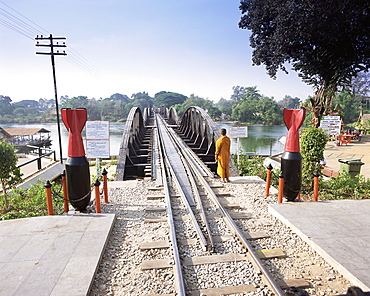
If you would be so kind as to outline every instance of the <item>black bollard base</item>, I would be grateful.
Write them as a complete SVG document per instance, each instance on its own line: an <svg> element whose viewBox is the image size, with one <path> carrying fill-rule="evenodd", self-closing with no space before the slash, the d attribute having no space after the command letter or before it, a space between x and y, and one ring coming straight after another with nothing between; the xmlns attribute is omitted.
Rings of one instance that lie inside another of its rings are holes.
<svg viewBox="0 0 370 296"><path fill-rule="evenodd" d="M77 210L81 212L84 212L89 204L91 196L89 163L84 155L80 157L69 157L65 164L66 178L67 184L68 198L72 206Z"/></svg>

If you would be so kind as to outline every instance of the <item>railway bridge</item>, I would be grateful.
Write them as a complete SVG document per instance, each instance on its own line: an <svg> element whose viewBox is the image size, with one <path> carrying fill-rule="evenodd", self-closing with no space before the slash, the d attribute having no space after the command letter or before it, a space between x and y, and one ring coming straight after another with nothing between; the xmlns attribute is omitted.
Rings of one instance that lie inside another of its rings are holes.
<svg viewBox="0 0 370 296"><path fill-rule="evenodd" d="M157 175L158 152L157 154L158 144L154 135L158 132L158 128L155 122L155 114L159 114L167 123L168 126L174 130L193 151L209 168L212 172L216 172L217 165L214 158L215 150L215 143L219 137L219 133L214 122L208 114L202 108L194 106L188 108L180 119L174 107L169 109L164 106L162 106L156 110L147 107L142 113L139 107L132 108L128 116L120 145L119 156L115 180L119 181L151 176L155 180Z"/></svg>

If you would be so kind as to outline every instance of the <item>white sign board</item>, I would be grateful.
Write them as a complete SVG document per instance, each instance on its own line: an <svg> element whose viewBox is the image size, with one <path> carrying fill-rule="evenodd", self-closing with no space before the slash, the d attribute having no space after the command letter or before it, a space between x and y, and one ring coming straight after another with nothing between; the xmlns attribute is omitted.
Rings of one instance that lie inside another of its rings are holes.
<svg viewBox="0 0 370 296"><path fill-rule="evenodd" d="M105 140L109 139L109 121L87 121L86 124L86 139L91 140L100 140L105 139Z"/></svg>
<svg viewBox="0 0 370 296"><path fill-rule="evenodd" d="M87 158L110 158L110 154L109 131L109 121L86 121L86 136Z"/></svg>
<svg viewBox="0 0 370 296"><path fill-rule="evenodd" d="M340 116L324 116L321 121L320 124L320 128L323 128L321 129L326 130L326 134L329 135L340 135L341 127L341 123Z"/></svg>
<svg viewBox="0 0 370 296"><path fill-rule="evenodd" d="M230 138L244 138L248 137L248 127L246 126L244 127L231 127L229 130L230 134Z"/></svg>
<svg viewBox="0 0 370 296"><path fill-rule="evenodd" d="M109 140L88 140L86 141L87 145L87 158L110 158L110 144Z"/></svg>

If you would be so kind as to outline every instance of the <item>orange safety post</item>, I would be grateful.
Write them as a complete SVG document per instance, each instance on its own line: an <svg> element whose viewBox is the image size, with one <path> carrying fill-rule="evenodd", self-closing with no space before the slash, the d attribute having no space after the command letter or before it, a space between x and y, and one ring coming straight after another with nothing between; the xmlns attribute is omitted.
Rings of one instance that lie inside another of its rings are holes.
<svg viewBox="0 0 370 296"><path fill-rule="evenodd" d="M267 166L267 170L266 187L265 196L268 197L269 195L270 186L271 182L271 175L273 167L272 167L271 163Z"/></svg>
<svg viewBox="0 0 370 296"><path fill-rule="evenodd" d="M69 209L68 200L68 196L66 182L66 176L65 171L63 171L62 176L62 186L63 190L64 206L64 213L68 213Z"/></svg>
<svg viewBox="0 0 370 296"><path fill-rule="evenodd" d="M319 184L319 177L320 175L317 170L316 172L315 170L314 175L314 182L313 199L314 201L318 201Z"/></svg>
<svg viewBox="0 0 370 296"><path fill-rule="evenodd" d="M302 199L300 197L300 192L299 192L297 197L295 198L298 200Z"/></svg>
<svg viewBox="0 0 370 296"><path fill-rule="evenodd" d="M284 177L282 171L279 176L279 181L278 198L278 203L282 203L283 198L284 182Z"/></svg>
<svg viewBox="0 0 370 296"><path fill-rule="evenodd" d="M94 184L95 188L95 197L96 209L96 213L101 213L100 198L100 189L99 191L100 182L97 178Z"/></svg>
<svg viewBox="0 0 370 296"><path fill-rule="evenodd" d="M104 199L104 203L108 203L108 189L107 172L105 168L104 168L102 173L103 179L103 185Z"/></svg>
<svg viewBox="0 0 370 296"><path fill-rule="evenodd" d="M52 196L52 192L51 190L52 186L50 182L48 181L47 181L44 186L46 189L46 199L48 215L52 215L54 214L53 211Z"/></svg>

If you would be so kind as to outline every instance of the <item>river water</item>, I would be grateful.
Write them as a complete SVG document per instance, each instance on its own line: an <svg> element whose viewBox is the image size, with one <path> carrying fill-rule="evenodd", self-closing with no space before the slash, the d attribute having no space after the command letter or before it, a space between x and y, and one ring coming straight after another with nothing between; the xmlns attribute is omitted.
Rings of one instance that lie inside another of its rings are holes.
<svg viewBox="0 0 370 296"><path fill-rule="evenodd" d="M255 152L256 154L263 155L277 154L283 151L284 145L278 140L287 134L287 130L285 126L267 126L253 125L248 127L248 138L241 138L240 143L239 152ZM2 124L1 127L6 128L44 128L51 131L52 149L56 150L57 159L59 156L59 150L58 131L56 123L40 123L38 124ZM119 149L124 128L125 123L115 124L117 123L110 123L110 155L114 156L119 154ZM61 125L61 138L63 158L67 157L68 137L68 132L62 122ZM238 126L237 124L231 123L216 123L217 129L226 128L228 131L230 127ZM232 138L231 153L237 153L237 140Z"/></svg>

